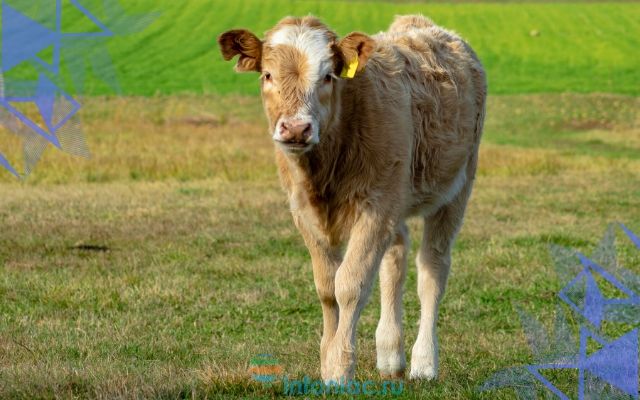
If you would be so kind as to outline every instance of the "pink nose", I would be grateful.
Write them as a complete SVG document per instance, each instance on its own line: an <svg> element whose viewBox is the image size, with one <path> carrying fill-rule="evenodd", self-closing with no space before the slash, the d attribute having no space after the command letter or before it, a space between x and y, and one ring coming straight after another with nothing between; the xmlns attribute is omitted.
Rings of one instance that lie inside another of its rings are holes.
<svg viewBox="0 0 640 400"><path fill-rule="evenodd" d="M290 143L306 143L310 139L312 132L311 123L307 122L297 121L286 121L288 122L283 122L280 128L280 136L283 142Z"/></svg>

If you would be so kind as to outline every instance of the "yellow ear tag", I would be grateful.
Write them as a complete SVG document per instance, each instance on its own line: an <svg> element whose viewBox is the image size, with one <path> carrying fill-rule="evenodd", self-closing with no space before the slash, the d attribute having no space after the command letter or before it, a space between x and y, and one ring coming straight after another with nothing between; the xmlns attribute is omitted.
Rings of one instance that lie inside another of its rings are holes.
<svg viewBox="0 0 640 400"><path fill-rule="evenodd" d="M344 65L340 75L343 78L349 78L349 79L354 77L358 66L358 58L356 58L347 65Z"/></svg>

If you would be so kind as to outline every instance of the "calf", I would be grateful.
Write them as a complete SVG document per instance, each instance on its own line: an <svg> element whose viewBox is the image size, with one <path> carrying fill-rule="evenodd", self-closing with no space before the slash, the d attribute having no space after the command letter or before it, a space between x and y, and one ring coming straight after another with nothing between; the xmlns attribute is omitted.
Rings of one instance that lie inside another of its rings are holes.
<svg viewBox="0 0 640 400"><path fill-rule="evenodd" d="M472 49L454 33L442 29L423 16L398 16L388 31L371 37L357 31L340 38L317 18L284 18L261 39L246 30L231 30L219 36L218 41L225 61L239 55L236 70L261 72L261 93L272 136L281 182L288 195L293 219L311 255L314 280L323 311L323 334L320 347L321 373L325 381L354 378L356 325L379 270L382 313L376 331L377 366L382 376L401 377L406 367L402 322L402 291L406 273L409 242L406 218L419 215L425 222L422 243L416 260L421 314L418 335L412 350L410 377L431 379L437 375L438 359L436 325L439 302L443 295L450 267L452 243L461 225L474 180L485 111L486 81L484 70Z"/></svg>

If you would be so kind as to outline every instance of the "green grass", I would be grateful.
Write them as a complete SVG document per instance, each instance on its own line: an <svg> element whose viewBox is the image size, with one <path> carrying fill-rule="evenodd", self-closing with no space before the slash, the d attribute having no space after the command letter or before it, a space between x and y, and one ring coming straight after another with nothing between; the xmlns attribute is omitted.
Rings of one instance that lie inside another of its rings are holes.
<svg viewBox="0 0 640 400"><path fill-rule="evenodd" d="M0 206L0 398L150 398L271 398L283 393L280 384L268 389L251 380L247 371L251 357L268 351L278 359L290 379L319 376L318 349L322 321L306 250L294 227L273 166L272 148L257 98L188 96L148 99L87 99L85 127L94 158L82 161L49 149L32 177L24 184L2 175ZM560 286L548 250L549 243L572 247L590 255L610 221L621 221L640 232L640 133L637 120L638 98L610 95L521 95L491 97L478 177L466 220L454 251L454 265L439 323L442 355L440 379L431 383L406 383L403 398L457 399L476 398L514 398L511 389L479 395L475 389L495 371L532 361L514 305L520 305L550 325ZM379 308L377 290L358 324L359 379L376 379L374 334ZM405 296L406 345L409 349L417 332L418 305L415 267L411 261ZM621 264L640 274L640 255L627 241L619 240ZM420 228L416 220L410 223L414 246L412 260ZM568 376L557 378L568 387L575 383ZM603 111L604 105L615 105L615 111Z"/></svg>
<svg viewBox="0 0 640 400"><path fill-rule="evenodd" d="M184 7L181 3L163 2L154 7L163 13L161 19L142 34L131 39L123 38L114 41L114 58L126 64L128 73L121 81L126 93L137 94L172 93L186 91L254 94L259 90L254 74L237 75L232 72L232 64L223 62L213 38L225 30L237 27L246 27L259 34L270 28L285 15L305 15L309 13L319 16L341 35L357 30L373 33L387 29L395 15L420 12L432 18L436 23L458 32L472 44L488 69L490 93L590 92L594 91L633 94L640 94L640 51L640 4L627 3L585 4L401 4L336 1L332 2L292 1L275 0L264 6L261 0L239 2L190 2L201 6ZM539 37L529 35L532 30L540 31Z"/></svg>
<svg viewBox="0 0 640 400"><path fill-rule="evenodd" d="M304 1L270 0L267 6L263 0L223 1L191 0L187 3L168 0L137 0L127 3L126 9L133 14L155 11L161 13L155 23L140 33L118 37L109 42L109 48L116 67L123 94L142 95L185 93L225 94L230 93L255 94L259 91L255 74L237 75L232 70L232 64L224 62L215 43L216 36L227 29L242 27L248 28L260 35L285 15L305 15L311 13L320 17L341 35L357 30L372 33L387 29L395 14L420 13L430 16L436 23L460 33L476 50L488 70L490 92L494 94L561 92L600 92L630 94L640 94L640 3L552 3L532 4L468 3L446 4L332 1ZM105 85L92 79L85 89L92 94L110 93ZM68 22L68 31L79 31L92 28L79 19ZM110 23L119 30L126 31L132 26L116 19ZM85 1L87 7L99 14L100 0ZM533 30L540 32L539 36L531 36Z"/></svg>

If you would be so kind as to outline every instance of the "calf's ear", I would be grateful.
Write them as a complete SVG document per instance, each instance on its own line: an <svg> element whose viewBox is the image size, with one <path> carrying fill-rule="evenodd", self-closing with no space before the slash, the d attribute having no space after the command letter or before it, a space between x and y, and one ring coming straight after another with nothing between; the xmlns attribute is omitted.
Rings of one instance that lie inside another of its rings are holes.
<svg viewBox="0 0 640 400"><path fill-rule="evenodd" d="M261 69L262 41L248 30L231 30L221 34L217 40L223 57L227 62L235 56L239 54L240 56L234 70L238 72L256 71L260 73Z"/></svg>
<svg viewBox="0 0 640 400"><path fill-rule="evenodd" d="M375 48L375 40L365 34L357 32L354 32L349 34L340 40L337 45L341 55L342 60L344 64L342 69L341 76L345 78L352 78L357 73L363 70L370 56L373 52Z"/></svg>

